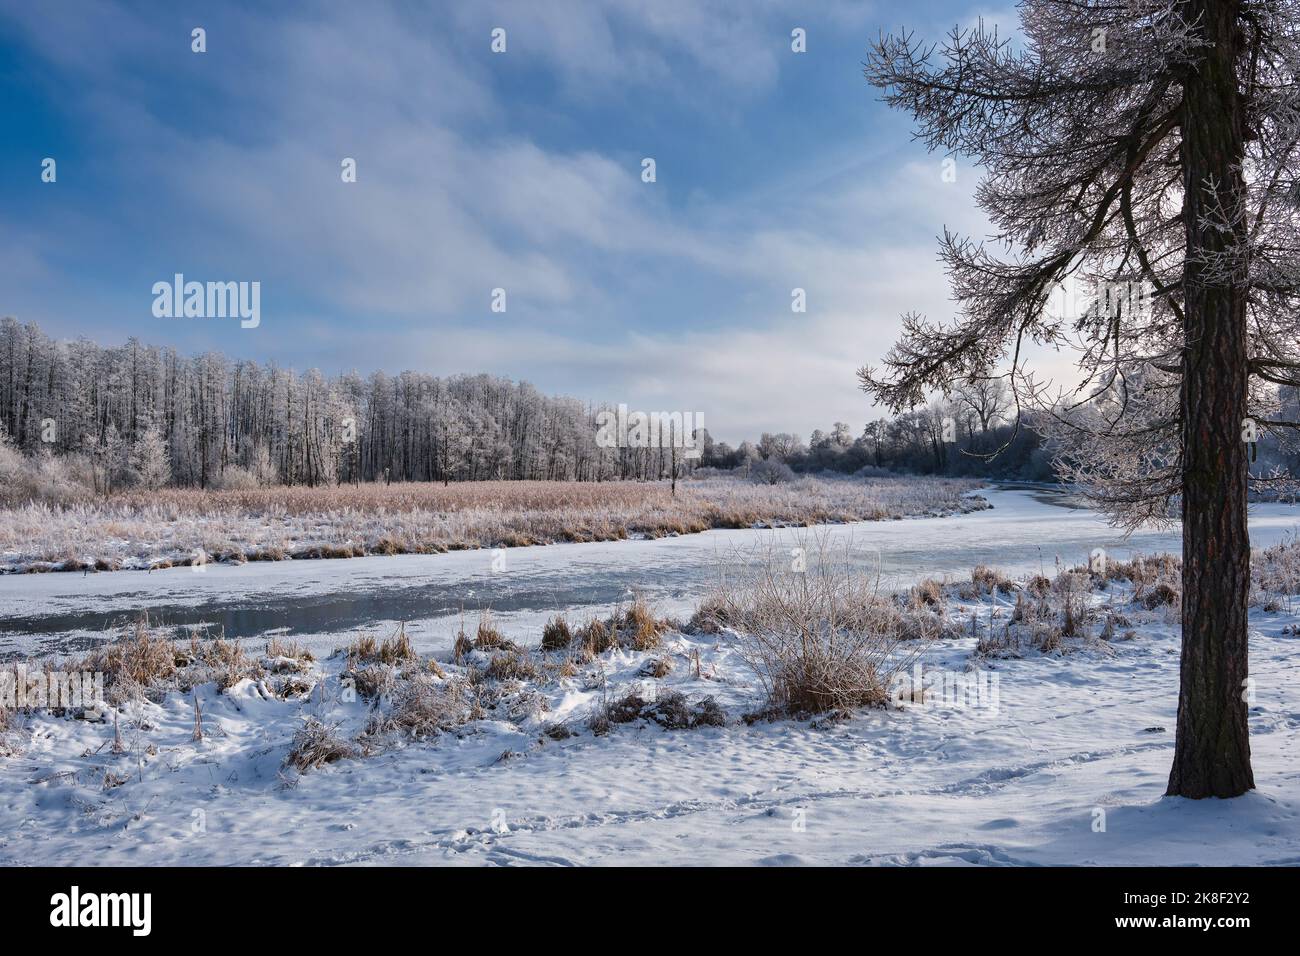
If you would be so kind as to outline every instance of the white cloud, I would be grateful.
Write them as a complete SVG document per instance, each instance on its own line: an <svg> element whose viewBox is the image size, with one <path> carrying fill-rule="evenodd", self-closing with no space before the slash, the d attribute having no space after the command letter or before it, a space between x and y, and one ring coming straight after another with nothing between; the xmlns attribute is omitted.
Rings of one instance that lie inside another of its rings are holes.
<svg viewBox="0 0 1300 956"><path fill-rule="evenodd" d="M211 49L238 35L239 52L204 80L217 107L211 122L195 128L137 105L140 59L159 39L159 27L110 4L98 9L87 29L102 40L86 60L70 53L45 18L23 19L35 45L64 69L96 83L88 117L134 177L173 201L167 212L191 221L165 224L185 243L153 254L160 277L180 268L177 258L218 264L225 278L261 278L266 293L260 337L236 339L242 354L303 364L500 372L581 397L704 412L713 433L733 440L765 430L807 431L842 419L859 425L869 412L853 371L879 358L897 332L899 314L914 308L942 318L951 308L932 238L946 225L973 232L983 226L969 199L975 175L944 185L937 157L921 160L901 150L886 160L830 150L821 166L772 177L760 196L719 198L697 190L684 206L640 182L636 157L543 145L500 125L506 111L488 64L487 25L508 25L511 56L535 55L566 85L601 97L620 87L662 86L665 95L691 95L690 79L670 67L684 57L695 75L715 78L714 97L751 98L774 84L803 8L793 2L596 2L451 5L448 19L344 4L302 24L271 17L219 22L209 33ZM277 289L296 287L358 322L329 324L304 314L273 316ZM868 13L861 4L837 3L817 11L845 27L859 27ZM506 287L511 311L495 317L487 309L489 291ZM358 159L359 183L342 184L338 164L344 155ZM790 288L807 289L809 312L790 313ZM645 317L644 293L665 303L662 321ZM465 34L483 25L482 51L466 50ZM706 284L707 302L696 302L691 283ZM153 327L122 332L156 338Z"/></svg>

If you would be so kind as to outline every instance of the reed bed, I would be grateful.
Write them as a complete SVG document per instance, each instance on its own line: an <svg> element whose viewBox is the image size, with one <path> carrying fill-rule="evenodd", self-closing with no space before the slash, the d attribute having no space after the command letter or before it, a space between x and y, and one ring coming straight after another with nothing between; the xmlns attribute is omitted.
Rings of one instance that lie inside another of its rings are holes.
<svg viewBox="0 0 1300 956"><path fill-rule="evenodd" d="M509 482L373 484L323 487L278 487L233 491L166 489L151 493L127 492L94 502L62 506L34 503L0 511L0 569L36 571L161 567L198 562L360 557L375 554L420 553L694 533L714 528L815 524L884 519L951 512L980 506L962 496L978 485L971 481L927 478L808 479L778 485L758 485L725 477L680 482L675 497L667 482Z"/></svg>

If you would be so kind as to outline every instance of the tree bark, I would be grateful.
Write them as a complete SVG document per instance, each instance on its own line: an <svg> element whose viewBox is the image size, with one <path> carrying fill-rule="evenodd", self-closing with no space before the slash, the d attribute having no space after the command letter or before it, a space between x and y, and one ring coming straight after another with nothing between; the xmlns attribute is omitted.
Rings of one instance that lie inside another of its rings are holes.
<svg viewBox="0 0 1300 956"><path fill-rule="evenodd" d="M1248 346L1245 316L1245 292L1235 267L1229 276L1222 262L1211 271L1204 257L1230 253L1245 241L1241 222L1220 229L1204 222L1216 207L1238 210L1244 193L1242 100L1234 65L1241 40L1237 25L1240 0L1187 0L1185 17L1200 26L1210 44L1185 79L1182 124L1182 152L1187 260L1184 267L1185 339L1181 394L1183 474L1182 652L1175 752L1167 794L1194 798L1237 796L1254 787L1250 756L1246 683L1248 672L1247 617L1250 550L1246 515L1247 463L1242 431L1247 412Z"/></svg>

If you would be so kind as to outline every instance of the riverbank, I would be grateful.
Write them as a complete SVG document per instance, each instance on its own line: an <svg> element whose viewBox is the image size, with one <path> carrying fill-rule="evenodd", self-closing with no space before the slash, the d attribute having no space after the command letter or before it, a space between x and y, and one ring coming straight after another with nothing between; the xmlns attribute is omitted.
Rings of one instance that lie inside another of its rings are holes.
<svg viewBox="0 0 1300 956"><path fill-rule="evenodd" d="M145 574L0 575L0 660L93 647L116 627L147 613L151 620L195 629L196 633L250 639L279 632L326 654L353 632L368 629L381 634L402 624L422 654L449 650L463 617L490 607L500 629L513 640L531 640L549 616L605 614L633 590L643 594L666 614L684 616L720 580L769 555L824 544L851 558L864 574L879 576L884 589L905 588L927 577L959 579L980 563L1020 576L1086 562L1098 547L1120 561L1136 553L1180 553L1179 528L1147 529L1124 538L1095 512L1063 505L1060 494L985 488L978 493L991 507L955 516L779 529L722 529L653 539L562 544L505 551L477 550L435 555L399 555L352 561L308 560L172 568ZM1251 508L1250 528L1253 545L1265 548L1296 537L1300 508L1261 504Z"/></svg>
<svg viewBox="0 0 1300 956"><path fill-rule="evenodd" d="M1292 755L1300 703L1300 609L1291 595L1269 594L1266 574L1250 617L1253 689L1249 726L1258 791L1236 800L1195 802L1162 797L1172 752L1178 685L1178 614L1158 587L1175 568L1155 562L1146 571L1116 566L1106 577L1068 570L1045 584L1031 575L1015 582L987 572L920 589L905 607L944 619L951 629L910 646L904 676L922 674L925 693L833 716L748 719L766 703L738 632L682 623L645 628L630 619L609 646L588 654L590 632L551 647L510 647L480 632L474 620L461 651L420 656L393 632L385 642L340 642L341 653L309 657L288 641L235 650L191 647L98 658L151 685L110 684L111 709L99 721L39 712L10 714L0 772L0 864L244 865L905 864L1279 865L1300 861L1300 772ZM1062 609L1073 606L1068 634Z"/></svg>
<svg viewBox="0 0 1300 956"><path fill-rule="evenodd" d="M223 492L177 489L118 495L95 503L57 507L35 504L0 511L0 572L147 570L199 564L439 553L473 549L663 537L726 528L803 526L963 513L986 506L971 494L980 484L969 480L924 478L807 478L770 485L729 478L679 481L675 496L667 482L476 482L444 486L436 483L276 488Z"/></svg>

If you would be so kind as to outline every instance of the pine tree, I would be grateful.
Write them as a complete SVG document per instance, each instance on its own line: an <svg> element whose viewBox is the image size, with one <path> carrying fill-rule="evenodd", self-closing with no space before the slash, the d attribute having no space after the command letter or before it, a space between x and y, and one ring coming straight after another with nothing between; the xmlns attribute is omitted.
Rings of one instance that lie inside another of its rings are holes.
<svg viewBox="0 0 1300 956"><path fill-rule="evenodd" d="M927 146L974 160L986 170L976 198L997 229L994 247L946 232L940 248L961 310L945 325L911 313L882 368L861 370L862 387L896 409L921 404L927 392L1003 376L1016 403L1046 411L1064 448L1059 464L1088 485L1098 504L1122 525L1167 517L1176 503L1183 522L1182 666L1175 755L1167 792L1190 797L1232 797L1252 788L1246 701L1249 546L1246 518L1248 417L1265 429L1284 430L1298 424L1267 420L1277 406L1276 387L1300 381L1300 263L1300 111L1298 11L1295 0L1026 0L1020 7L1024 38L1019 46L983 27L953 31L942 48L918 45L910 35L881 37L865 71L890 104L912 112ZM1031 342L1080 348L1081 398L1054 399L1023 365L1023 348ZM1070 277L1084 279L1092 300L1080 314L1061 316L1050 300Z"/></svg>
<svg viewBox="0 0 1300 956"><path fill-rule="evenodd" d="M170 455L167 442L157 425L151 423L143 432L132 447L131 458L131 470L137 483L141 486L150 490L155 490L167 484L170 479Z"/></svg>

